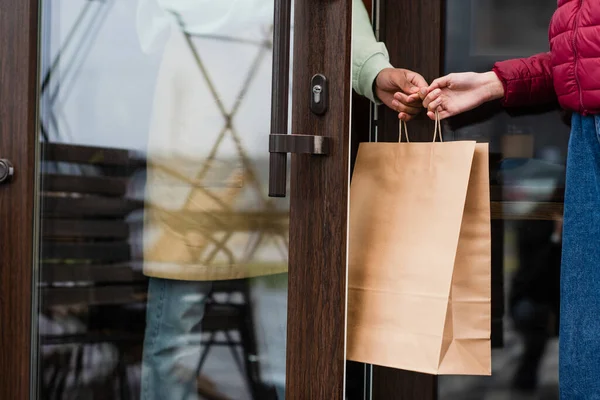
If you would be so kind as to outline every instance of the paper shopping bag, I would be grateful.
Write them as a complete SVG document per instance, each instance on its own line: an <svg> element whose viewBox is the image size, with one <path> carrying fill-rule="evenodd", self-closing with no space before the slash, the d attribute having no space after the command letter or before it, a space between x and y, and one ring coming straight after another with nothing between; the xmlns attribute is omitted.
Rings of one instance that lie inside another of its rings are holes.
<svg viewBox="0 0 600 400"><path fill-rule="evenodd" d="M488 145L468 141L421 143L364 143L360 145L351 185L349 257L347 356L350 360L431 374L491 375L491 249Z"/></svg>

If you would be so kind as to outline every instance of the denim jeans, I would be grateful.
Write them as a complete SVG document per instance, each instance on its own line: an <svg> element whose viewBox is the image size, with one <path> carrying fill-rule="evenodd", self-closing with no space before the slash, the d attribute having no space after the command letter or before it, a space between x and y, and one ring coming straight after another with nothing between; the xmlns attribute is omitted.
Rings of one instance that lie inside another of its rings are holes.
<svg viewBox="0 0 600 400"><path fill-rule="evenodd" d="M204 313L205 301L211 290L211 282L201 281L183 281L151 278L148 291L147 313L142 365L141 400L199 400L196 380L201 354L201 324Z"/></svg>
<svg viewBox="0 0 600 400"><path fill-rule="evenodd" d="M204 313L206 299L212 288L211 282L203 281L185 281L151 278L148 291L147 313L142 365L141 400L199 400L196 379L202 350L201 345L201 325ZM278 400L285 399L285 388L283 384L274 384Z"/></svg>
<svg viewBox="0 0 600 400"><path fill-rule="evenodd" d="M567 166L561 278L560 343L560 391L562 400L591 400L600 399L600 116L584 116L573 114L572 125Z"/></svg>

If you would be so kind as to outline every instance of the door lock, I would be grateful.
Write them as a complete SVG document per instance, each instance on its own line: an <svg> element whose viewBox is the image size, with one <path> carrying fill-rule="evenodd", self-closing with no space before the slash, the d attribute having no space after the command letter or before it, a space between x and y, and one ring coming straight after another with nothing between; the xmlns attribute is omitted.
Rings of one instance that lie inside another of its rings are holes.
<svg viewBox="0 0 600 400"><path fill-rule="evenodd" d="M322 86L321 86L317 84L313 86L313 100L315 104L321 103L320 102L321 100Z"/></svg>
<svg viewBox="0 0 600 400"><path fill-rule="evenodd" d="M326 113L328 106L328 91L327 78L321 74L317 74L312 77L311 82L311 99L310 106L311 112L317 115L322 115Z"/></svg>
<svg viewBox="0 0 600 400"><path fill-rule="evenodd" d="M0 184L7 183L11 181L14 174L14 168L12 164L9 160L4 159L0 159Z"/></svg>

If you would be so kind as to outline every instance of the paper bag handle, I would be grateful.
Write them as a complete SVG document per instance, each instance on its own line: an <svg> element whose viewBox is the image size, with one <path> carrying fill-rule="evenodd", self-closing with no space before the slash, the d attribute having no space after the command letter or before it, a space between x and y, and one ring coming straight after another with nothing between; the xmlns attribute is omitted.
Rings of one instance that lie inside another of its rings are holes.
<svg viewBox="0 0 600 400"><path fill-rule="evenodd" d="M443 142L443 137L442 132L441 121L439 117L438 111L436 111L435 114L436 119L435 124L433 140L432 142L435 142L439 132L440 141ZM400 121L399 132L399 142L401 142L403 131L407 143L410 142L408 134L407 125L405 121Z"/></svg>

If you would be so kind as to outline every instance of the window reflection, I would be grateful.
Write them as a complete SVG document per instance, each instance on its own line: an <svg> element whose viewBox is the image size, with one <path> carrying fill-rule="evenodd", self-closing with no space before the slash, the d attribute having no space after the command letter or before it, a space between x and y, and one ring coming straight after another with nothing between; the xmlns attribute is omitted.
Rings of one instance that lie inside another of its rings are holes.
<svg viewBox="0 0 600 400"><path fill-rule="evenodd" d="M490 143L492 212L493 270L493 342L503 345L493 350L493 373L491 377L441 377L439 381L439 399L558 399L558 323L562 203L564 195L564 182L568 129L557 109L503 110L499 104L492 104L448 121L448 133L455 140L474 139ZM556 7L556 1L542 0L529 2L485 0L481 1L447 0L445 73L460 71L489 71L495 61L526 56L545 51L548 47L547 25Z"/></svg>
<svg viewBox="0 0 600 400"><path fill-rule="evenodd" d="M533 0L525 2L517 0L479 0L469 2L473 18L471 24L471 51L473 55L508 56L522 56L527 57L537 52L548 50L548 23L554 11L557 2L550 0Z"/></svg>
<svg viewBox="0 0 600 400"><path fill-rule="evenodd" d="M267 144L270 116L273 21L273 0L219 1L138 0L93 2L82 0L77 3L43 2L41 97L42 179L42 207L39 384L41 398L198 399L283 399L285 384L285 335L287 299L288 202L267 198L268 157Z"/></svg>

